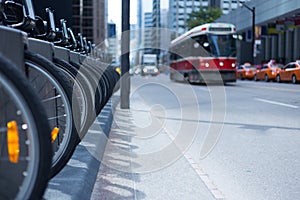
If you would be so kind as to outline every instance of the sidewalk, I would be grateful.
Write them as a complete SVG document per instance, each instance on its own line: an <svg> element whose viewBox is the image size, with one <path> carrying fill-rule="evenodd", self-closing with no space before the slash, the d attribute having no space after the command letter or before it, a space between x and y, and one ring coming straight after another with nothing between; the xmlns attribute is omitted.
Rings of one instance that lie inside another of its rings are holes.
<svg viewBox="0 0 300 200"><path fill-rule="evenodd" d="M201 199L206 200L215 199L208 187L204 183L200 173L187 161L187 157L181 152L180 148L173 143L172 137L163 127L162 120L156 117L161 114L159 108L155 109L148 107L142 103L142 99L134 98L131 101L131 110L121 110L119 104L116 108L113 122L110 133L94 187L91 199L96 200L138 200L143 199L150 200L186 200L197 200Z"/></svg>
<svg viewBox="0 0 300 200"><path fill-rule="evenodd" d="M92 199L95 200L138 200L143 199L148 200L177 200L222 199L222 194L219 199L217 194L213 194L213 184L210 188L209 182L204 182L207 175L201 173L201 169L197 169L189 159L187 155L180 150L180 146L173 138L177 136L171 134L164 128L166 119L162 119L163 113L159 107L147 107L143 102L142 98L131 98L131 110L121 110L119 103L120 96L114 95L98 117L81 143L77 147L73 156L65 168L49 182L48 187L44 195L44 199L54 200L58 199L69 200L67 199L82 200Z"/></svg>
<svg viewBox="0 0 300 200"><path fill-rule="evenodd" d="M103 109L86 135L81 142L77 147L71 159L61 172L49 181L47 190L44 195L44 199L55 200L59 199L68 200L70 199L77 200L75 199L82 200L90 199L91 194L95 183L98 171L104 150L110 130L112 122L114 110L119 101L119 96L113 95L109 101Z"/></svg>

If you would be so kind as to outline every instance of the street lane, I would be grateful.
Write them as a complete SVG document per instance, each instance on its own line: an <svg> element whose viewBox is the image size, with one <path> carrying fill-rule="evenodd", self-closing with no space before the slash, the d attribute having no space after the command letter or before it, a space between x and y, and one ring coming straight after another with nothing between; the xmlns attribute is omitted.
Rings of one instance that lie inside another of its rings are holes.
<svg viewBox="0 0 300 200"><path fill-rule="evenodd" d="M298 199L300 189L300 162L299 158L300 130L299 116L300 96L299 85L284 84L247 81L239 81L224 87L216 85L207 87L202 85L191 85L184 83L171 82L165 74L157 77L133 77L132 82L133 86L132 90L133 94L137 92L147 106L151 108L152 118L159 119L172 138L178 136L182 130L185 134L194 136L192 141L184 155L190 156L193 161L208 174L209 178L224 195L228 199ZM219 126L213 130L221 131L220 138L208 156L201 158L200 153L207 134L214 124Z"/></svg>
<svg viewBox="0 0 300 200"><path fill-rule="evenodd" d="M298 151L299 152L300 133L299 118L299 109L263 102L257 102L256 99L263 99L280 102L284 104L299 105L300 96L296 86L292 85L284 84L256 82L237 82L236 87L226 87L227 101L227 114L223 134L218 144L212 153L205 159L200 162L202 164L219 187L225 192L229 199L297 199L299 195L299 181L300 173L295 170L300 167Z"/></svg>

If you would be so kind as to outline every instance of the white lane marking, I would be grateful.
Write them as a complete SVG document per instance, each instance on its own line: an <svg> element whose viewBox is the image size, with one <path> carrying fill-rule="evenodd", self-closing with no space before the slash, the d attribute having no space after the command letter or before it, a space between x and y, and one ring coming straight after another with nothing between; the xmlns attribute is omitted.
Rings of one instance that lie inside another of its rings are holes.
<svg viewBox="0 0 300 200"><path fill-rule="evenodd" d="M296 108L294 109L299 108L298 106L287 104L279 102L267 100L266 99L254 98L254 100L263 102L272 104L282 106L292 108Z"/></svg>
<svg viewBox="0 0 300 200"><path fill-rule="evenodd" d="M183 153L183 155L190 165L194 170L198 176L202 181L207 188L211 193L216 200L222 200L226 199L225 196L215 184L209 176L203 169L200 165L200 164L196 162L190 154L181 149L181 147L173 141L175 141L175 138L165 127L163 128L165 132L174 143Z"/></svg>

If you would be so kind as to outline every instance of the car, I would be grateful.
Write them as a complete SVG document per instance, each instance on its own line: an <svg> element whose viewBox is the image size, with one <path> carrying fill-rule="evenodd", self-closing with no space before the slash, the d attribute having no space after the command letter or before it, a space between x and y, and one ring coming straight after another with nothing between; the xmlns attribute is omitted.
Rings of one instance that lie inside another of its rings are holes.
<svg viewBox="0 0 300 200"><path fill-rule="evenodd" d="M296 84L299 80L300 82L300 61L295 61L297 62L291 62L284 66L284 68L280 71L276 77L276 81L279 82L284 81L289 82L293 82L291 83Z"/></svg>
<svg viewBox="0 0 300 200"><path fill-rule="evenodd" d="M245 79L253 79L255 75L257 70L256 66L253 65L249 63L244 63L244 64L237 67L237 72L236 74L238 79L244 80Z"/></svg>
<svg viewBox="0 0 300 200"><path fill-rule="evenodd" d="M158 68L154 65L147 65L143 67L141 73L142 76L149 75L155 76L159 74L159 72Z"/></svg>
<svg viewBox="0 0 300 200"><path fill-rule="evenodd" d="M131 76L135 75L139 75L141 72L141 68L138 64L138 66L133 66L135 67L130 68L129 72Z"/></svg>
<svg viewBox="0 0 300 200"><path fill-rule="evenodd" d="M271 80L275 80L278 74L284 66L285 65L279 64L268 63L263 65L262 66L259 70L258 68L254 77L255 82L256 81L261 80L265 80L263 81L269 82Z"/></svg>

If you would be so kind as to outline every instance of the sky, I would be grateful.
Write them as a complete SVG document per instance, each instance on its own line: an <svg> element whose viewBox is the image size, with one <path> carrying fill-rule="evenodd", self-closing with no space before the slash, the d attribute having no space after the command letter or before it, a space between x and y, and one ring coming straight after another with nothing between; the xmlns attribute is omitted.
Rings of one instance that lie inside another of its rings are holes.
<svg viewBox="0 0 300 200"><path fill-rule="evenodd" d="M121 6L122 0L109 0L108 3L108 22L112 22L116 23L117 27L120 27L121 23ZM132 24L136 24L137 22L137 0L130 0L130 23ZM142 1L144 12L151 12L152 10L152 0L143 0L143 3ZM170 0L161 0L161 8L167 8L168 6L168 1Z"/></svg>

